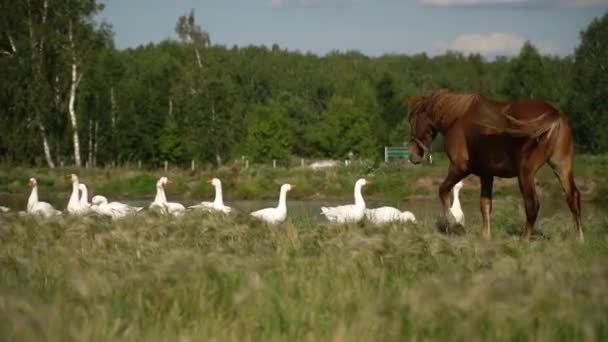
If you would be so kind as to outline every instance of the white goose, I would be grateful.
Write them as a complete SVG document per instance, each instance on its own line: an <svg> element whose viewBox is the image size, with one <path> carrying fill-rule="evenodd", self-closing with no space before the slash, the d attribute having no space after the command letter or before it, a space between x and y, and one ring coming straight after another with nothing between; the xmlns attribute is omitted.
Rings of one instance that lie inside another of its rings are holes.
<svg viewBox="0 0 608 342"><path fill-rule="evenodd" d="M41 215L47 217L53 216L62 214L57 210L50 204L46 202L42 202L38 200L38 189L37 182L35 178L30 178L29 185L33 188L27 202L27 213Z"/></svg>
<svg viewBox="0 0 608 342"><path fill-rule="evenodd" d="M414 214L408 211L404 211L402 212L398 209L393 207L387 206L378 208L365 210L365 216L366 220L376 224L383 224L393 222L417 222Z"/></svg>
<svg viewBox="0 0 608 342"><path fill-rule="evenodd" d="M79 203L81 207L90 209L91 205L88 201L88 190L85 184L81 183L79 183L78 187L80 191L80 196Z"/></svg>
<svg viewBox="0 0 608 342"><path fill-rule="evenodd" d="M250 214L251 215L266 222L270 224L277 224L285 221L287 215L286 198L287 192L296 187L292 184L283 184L280 189L280 193L278 205L276 208L267 208L255 211Z"/></svg>
<svg viewBox="0 0 608 342"><path fill-rule="evenodd" d="M453 200L451 208L450 206L450 211L452 214L455 220L455 222L464 226L465 224L465 219L463 210L462 210L459 198L459 193L463 186L462 180L453 187Z"/></svg>
<svg viewBox="0 0 608 342"><path fill-rule="evenodd" d="M117 202L109 202L105 196L97 195L92 198L92 209L99 214L102 215L111 217L112 219L116 219L124 217L128 215L137 213L143 209L143 207L136 207L128 205L123 203Z"/></svg>
<svg viewBox="0 0 608 342"><path fill-rule="evenodd" d="M6 213L10 211L10 208L2 206L0 206L0 213Z"/></svg>
<svg viewBox="0 0 608 342"><path fill-rule="evenodd" d="M232 209L224 204L223 202L222 183L218 178L214 178L206 182L214 186L215 190L215 198L213 202L204 201L196 205L188 207L188 209L207 210L219 211L225 213L230 213Z"/></svg>
<svg viewBox="0 0 608 342"><path fill-rule="evenodd" d="M157 190L155 199L154 200L149 207L150 209L155 210L159 210L164 213L173 215L174 216L179 216L185 214L185 208L182 204L174 202L167 202L167 201L164 189L165 186L171 182L167 177L162 177L157 181L156 188Z"/></svg>
<svg viewBox="0 0 608 342"><path fill-rule="evenodd" d="M75 174L71 174L67 177L70 177L72 184L72 192L69 199L68 203L67 208L68 213L75 215L80 215L88 213L90 211L90 207L81 202L79 195L80 186L78 176Z"/></svg>
<svg viewBox="0 0 608 342"><path fill-rule="evenodd" d="M355 204L351 205L345 205L334 207L321 207L322 213L329 221L341 223L359 222L364 217L366 206L361 191L362 187L372 182L362 178L356 181L354 189L354 196Z"/></svg>

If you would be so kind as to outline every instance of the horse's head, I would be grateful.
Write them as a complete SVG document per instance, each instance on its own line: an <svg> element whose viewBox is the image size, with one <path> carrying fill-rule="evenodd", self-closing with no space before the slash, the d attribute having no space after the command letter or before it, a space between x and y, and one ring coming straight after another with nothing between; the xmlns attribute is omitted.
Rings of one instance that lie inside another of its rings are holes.
<svg viewBox="0 0 608 342"><path fill-rule="evenodd" d="M437 130L427 110L425 97L408 97L403 98L410 108L410 112L409 121L411 130L409 144L408 142L409 159L413 164L417 164L421 163L425 156L429 151L430 144L437 134Z"/></svg>

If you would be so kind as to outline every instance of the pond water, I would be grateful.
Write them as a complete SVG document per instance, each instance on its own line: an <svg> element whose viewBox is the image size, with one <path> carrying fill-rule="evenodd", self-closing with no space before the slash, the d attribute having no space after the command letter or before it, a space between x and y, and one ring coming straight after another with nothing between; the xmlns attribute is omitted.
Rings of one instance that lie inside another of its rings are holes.
<svg viewBox="0 0 608 342"><path fill-rule="evenodd" d="M367 208L373 208L388 205L413 212L419 221L433 222L439 215L441 206L438 199L421 199L396 202L366 201ZM293 200L287 199L288 216L316 220L324 220L319 211L322 206L333 206L351 203L352 200L337 201L333 200ZM540 201L541 207L539 218L548 217L563 213L569 216L569 211L564 198L552 199L543 197ZM238 200L232 201L226 200L226 204L242 212L249 212L263 208L277 206L277 200ZM25 210L28 194L14 194L0 193L0 205L8 207L14 211ZM582 202L584 220L591 220L606 217L608 206L591 202ZM462 206L466 216L467 223L476 224L480 223L479 201L475 199L462 201ZM522 221L524 217L523 205L520 197L515 197L511 199L495 199L493 207L495 212L503 208L517 208ZM60 210L64 210L68 200L69 194L57 194L49 196L41 196L41 200L49 202ZM154 198L148 197L146 198L131 199L109 198L110 201L116 200L136 206L148 206ZM174 196L168 199L188 206L200 202L192 199L179 198Z"/></svg>

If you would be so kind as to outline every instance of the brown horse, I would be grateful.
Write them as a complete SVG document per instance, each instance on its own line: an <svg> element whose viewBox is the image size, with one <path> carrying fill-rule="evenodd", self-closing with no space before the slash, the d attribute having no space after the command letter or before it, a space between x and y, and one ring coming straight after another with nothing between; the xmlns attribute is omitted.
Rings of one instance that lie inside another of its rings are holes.
<svg viewBox="0 0 608 342"><path fill-rule="evenodd" d="M483 235L490 237L490 216L492 208L492 193L494 177L510 178L518 177L519 187L525 201L526 222L522 235L523 240L529 241L540 207L535 187L535 175L541 166L548 163L559 180L567 198L567 202L572 213L579 240L584 239L581 221L580 195L573 178L573 145L571 131L565 116L545 101L531 100L512 102L499 102L488 99L478 94L455 94L441 89L428 95L404 99L410 107L411 138L409 142L410 161L415 164L420 163L427 152L432 141L439 132L443 135L445 151L450 161L448 175L439 187L439 193L445 217L453 224L453 219L449 210L449 192L458 181L471 174L477 175L481 182L480 206L483 222Z"/></svg>

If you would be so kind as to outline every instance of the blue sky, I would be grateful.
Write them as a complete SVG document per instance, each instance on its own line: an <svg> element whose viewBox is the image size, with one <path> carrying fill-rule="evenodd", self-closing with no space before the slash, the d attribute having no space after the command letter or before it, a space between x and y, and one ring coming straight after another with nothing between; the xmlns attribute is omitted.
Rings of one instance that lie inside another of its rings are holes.
<svg viewBox="0 0 608 342"><path fill-rule="evenodd" d="M369 55L380 55L386 53L415 53L424 52L434 55L449 49L466 53L477 52L489 57L515 54L526 39L532 41L543 53L564 55L572 54L578 43L579 33L596 17L608 12L608 0L101 0L107 8L97 18L113 24L117 47L125 48L176 37L173 30L178 17L194 9L197 23L210 34L212 43L229 46L262 45L279 44L282 48L324 54L332 50L358 50Z"/></svg>

